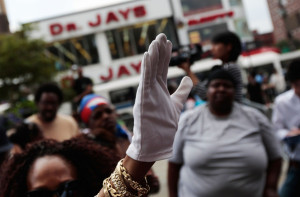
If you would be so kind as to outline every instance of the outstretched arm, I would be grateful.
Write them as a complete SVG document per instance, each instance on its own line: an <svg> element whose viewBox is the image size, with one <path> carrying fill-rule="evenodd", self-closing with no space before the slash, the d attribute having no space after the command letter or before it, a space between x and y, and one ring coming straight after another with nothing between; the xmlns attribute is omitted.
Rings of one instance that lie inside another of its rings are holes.
<svg viewBox="0 0 300 197"><path fill-rule="evenodd" d="M189 76L190 77L192 81L194 86L198 84L199 82L200 84L200 81L198 77L192 72L190 68L191 66L189 61L185 62L184 62L177 66L182 69L186 72L187 76Z"/></svg>
<svg viewBox="0 0 300 197"><path fill-rule="evenodd" d="M159 34L151 44L148 51L144 55L142 62L141 78L137 92L133 113L134 119L134 125L132 142L127 151L127 155L123 161L123 166L135 181L142 183L147 172L151 167L155 161L170 158L172 154L172 146L178 124L179 117L185 102L193 84L190 78L184 77L179 87L174 94L170 95L167 88L167 77L168 67L170 59L172 46L171 42L167 40L166 36L163 34ZM107 185L104 185L103 191L98 195L105 196L103 192L104 190L109 193ZM120 192L114 184L111 184L113 188L110 192ZM129 182L125 180L125 185L128 186ZM132 187L127 187L131 193ZM108 185L113 182L112 180Z"/></svg>
<svg viewBox="0 0 300 197"><path fill-rule="evenodd" d="M275 159L277 160L269 161L266 177L266 182L263 196L266 197L278 197L277 191L277 187L280 174L282 161L281 159Z"/></svg>

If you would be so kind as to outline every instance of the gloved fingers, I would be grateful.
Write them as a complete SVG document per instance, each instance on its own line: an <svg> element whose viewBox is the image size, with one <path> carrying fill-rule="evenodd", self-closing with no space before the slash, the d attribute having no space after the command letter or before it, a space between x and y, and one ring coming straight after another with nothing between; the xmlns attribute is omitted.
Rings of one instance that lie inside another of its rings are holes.
<svg viewBox="0 0 300 197"><path fill-rule="evenodd" d="M139 86L140 89L141 85L141 84L148 85L150 84L151 78L151 62L150 57L148 52L145 52L142 60L141 67L141 78Z"/></svg>
<svg viewBox="0 0 300 197"><path fill-rule="evenodd" d="M158 67L158 62L160 61L160 57L161 57L159 53L159 45L157 41L155 40L153 41L152 41L149 47L148 52L151 64L150 65L146 65L151 69L151 74L150 83L152 83L152 81L156 78L155 74L156 75Z"/></svg>
<svg viewBox="0 0 300 197"><path fill-rule="evenodd" d="M179 110L182 110L183 104L184 104L193 86L192 80L189 77L185 76L182 80L179 86L175 92L171 95L171 99L177 103L182 104L182 105L174 105L177 107L182 108Z"/></svg>
<svg viewBox="0 0 300 197"><path fill-rule="evenodd" d="M167 75L170 61L171 57L172 49L172 43L168 40L166 44L166 52L164 64L162 74L163 81L166 83L167 81Z"/></svg>
<svg viewBox="0 0 300 197"><path fill-rule="evenodd" d="M166 36L162 33L158 35L155 40L159 43L159 50L160 58L158 63L157 76L161 77L163 72L163 69L165 65L164 64L166 56L166 44L167 40Z"/></svg>

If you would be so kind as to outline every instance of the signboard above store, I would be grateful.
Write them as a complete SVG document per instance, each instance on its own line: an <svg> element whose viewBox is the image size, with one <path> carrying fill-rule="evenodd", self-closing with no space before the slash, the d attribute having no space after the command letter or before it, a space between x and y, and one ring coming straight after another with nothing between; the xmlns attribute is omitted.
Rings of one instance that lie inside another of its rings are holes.
<svg viewBox="0 0 300 197"><path fill-rule="evenodd" d="M97 27L103 24L118 23L122 20L128 21L129 20L129 15L134 15L132 16L136 18L145 17L146 15L146 8L143 6L136 6L132 8L128 8L125 10L119 10L116 12L112 11L108 12L106 16L103 17L100 13L90 20L87 21L88 26L92 28ZM79 30L77 25L75 21L71 23L65 24L65 25L61 23L54 23L49 25L50 34L54 36L62 34L65 31L70 32Z"/></svg>
<svg viewBox="0 0 300 197"><path fill-rule="evenodd" d="M188 21L188 25L190 26L197 25L209 22L211 22L220 18L231 17L233 17L234 13L233 11L226 11L228 12L223 12L216 14L203 17L195 19L192 19Z"/></svg>
<svg viewBox="0 0 300 197"><path fill-rule="evenodd" d="M73 14L63 16L44 20L32 23L33 28L34 30L28 35L33 38L41 38L48 42L52 42L95 33L131 25L147 21L169 17L172 15L171 7L169 1L153 0L140 0L97 9Z"/></svg>
<svg viewBox="0 0 300 197"><path fill-rule="evenodd" d="M87 68L84 68L84 74L89 77L93 80L94 84L98 84L110 81L119 80L119 79L139 75L141 71L141 60L143 57L143 55L138 55L133 57L127 58L122 58L121 60L117 60L113 62L109 65L102 65L96 64L92 65Z"/></svg>

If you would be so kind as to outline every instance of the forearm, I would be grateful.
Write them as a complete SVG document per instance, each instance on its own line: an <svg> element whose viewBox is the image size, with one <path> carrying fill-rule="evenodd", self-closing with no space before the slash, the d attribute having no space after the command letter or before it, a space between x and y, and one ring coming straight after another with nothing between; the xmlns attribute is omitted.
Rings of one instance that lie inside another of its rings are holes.
<svg viewBox="0 0 300 197"><path fill-rule="evenodd" d="M123 165L127 172L131 176L133 180L139 183L143 183L145 181L145 177L147 173L155 162L141 162L133 159L126 155L123 162ZM105 197L104 190L105 189L100 189L102 190L98 193L97 197ZM127 188L127 191L129 191L133 193L135 193L135 191L131 189L128 182L125 183L125 184Z"/></svg>
<svg viewBox="0 0 300 197"><path fill-rule="evenodd" d="M276 136L281 140L282 140L287 136L290 131L288 129L284 128L284 124L283 126L282 121L278 121L280 120L274 118L274 114L273 113L273 118L272 123L273 121L274 128L276 132Z"/></svg>
<svg viewBox="0 0 300 197"><path fill-rule="evenodd" d="M126 155L123 162L124 167L126 168L128 172L132 177L135 181L140 182L141 182L144 180L147 173L151 168L155 162L143 162L135 160Z"/></svg>
<svg viewBox="0 0 300 197"><path fill-rule="evenodd" d="M184 62L177 66L182 69L186 72L187 76L189 76L191 79L193 83L193 85L195 85L199 83L200 82L197 76L190 70L190 66L191 66L189 61L185 61L187 62Z"/></svg>
<svg viewBox="0 0 300 197"><path fill-rule="evenodd" d="M178 195L178 189L179 173L181 166L181 165L169 162L168 169L168 183L169 197L177 197Z"/></svg>
<svg viewBox="0 0 300 197"><path fill-rule="evenodd" d="M270 161L269 166L268 164L266 179L265 190L270 189L277 191L278 180L280 175L282 161L281 159L277 159L273 161Z"/></svg>
<svg viewBox="0 0 300 197"><path fill-rule="evenodd" d="M188 70L187 72L186 70L187 77L188 75L191 79L193 83L193 85L196 85L200 82L197 76L190 70Z"/></svg>

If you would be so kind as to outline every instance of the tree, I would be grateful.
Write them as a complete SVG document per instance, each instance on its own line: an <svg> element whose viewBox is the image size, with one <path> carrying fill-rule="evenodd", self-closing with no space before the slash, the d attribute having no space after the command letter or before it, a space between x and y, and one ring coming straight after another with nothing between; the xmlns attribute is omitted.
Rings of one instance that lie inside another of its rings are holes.
<svg viewBox="0 0 300 197"><path fill-rule="evenodd" d="M46 43L41 40L32 40L26 37L26 30L25 30L12 34L0 35L0 99L4 100L15 98L20 96L19 89L21 84L30 87L35 84L39 84L48 81L52 79L56 72L54 64L55 60L48 55L46 49Z"/></svg>

